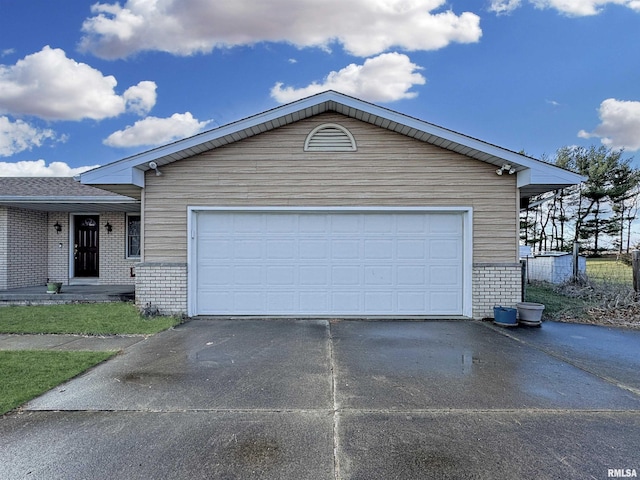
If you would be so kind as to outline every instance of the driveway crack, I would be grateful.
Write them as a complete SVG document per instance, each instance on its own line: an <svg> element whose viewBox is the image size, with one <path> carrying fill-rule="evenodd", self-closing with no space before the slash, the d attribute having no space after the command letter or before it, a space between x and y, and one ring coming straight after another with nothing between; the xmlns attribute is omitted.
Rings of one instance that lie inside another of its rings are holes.
<svg viewBox="0 0 640 480"><path fill-rule="evenodd" d="M327 321L328 343L328 351L331 376L331 390L333 419L333 451L334 477L336 480L340 480L340 473L339 450L340 446L339 431L339 414L337 398L336 377L336 372L337 368L335 362L333 347L333 337L331 325L331 321Z"/></svg>

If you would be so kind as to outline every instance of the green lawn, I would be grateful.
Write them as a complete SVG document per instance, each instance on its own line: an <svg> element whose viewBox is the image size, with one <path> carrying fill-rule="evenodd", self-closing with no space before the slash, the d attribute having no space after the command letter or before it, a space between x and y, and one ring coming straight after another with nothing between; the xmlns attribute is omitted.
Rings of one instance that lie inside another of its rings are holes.
<svg viewBox="0 0 640 480"><path fill-rule="evenodd" d="M179 317L170 317L162 316L146 318L140 315L135 306L129 303L112 303L75 304L42 306L12 306L0 308L0 333L35 334L73 334L96 335L127 334L153 334L176 325L181 321Z"/></svg>
<svg viewBox="0 0 640 480"><path fill-rule="evenodd" d="M25 334L71 334L94 335L137 334L153 334L176 325L182 320L178 317L165 317L161 316L146 318L140 315L135 306L129 303L98 303L43 306L0 307L0 333ZM0 351L0 415L5 413L103 361L113 356L116 352L97 352L77 351L73 352L53 351Z"/></svg>
<svg viewBox="0 0 640 480"><path fill-rule="evenodd" d="M543 303L545 306L543 317L547 319L558 319L565 315L569 315L577 319L587 317L586 310L593 304L583 299L571 297L561 294L554 290L553 285L540 283L533 283L526 286L526 302Z"/></svg>
<svg viewBox="0 0 640 480"><path fill-rule="evenodd" d="M608 258L588 258L586 262L586 270L588 279L592 281L633 285L633 272L632 267L614 258Z"/></svg>
<svg viewBox="0 0 640 480"><path fill-rule="evenodd" d="M0 351L0 374L2 378L0 392L0 416L5 413L38 396L63 382L76 376L97 364L113 356L117 352L55 351Z"/></svg>

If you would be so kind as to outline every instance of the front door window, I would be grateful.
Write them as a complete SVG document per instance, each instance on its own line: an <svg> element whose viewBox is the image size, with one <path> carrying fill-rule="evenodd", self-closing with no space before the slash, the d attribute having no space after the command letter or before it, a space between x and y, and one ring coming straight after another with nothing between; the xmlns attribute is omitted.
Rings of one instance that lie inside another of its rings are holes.
<svg viewBox="0 0 640 480"><path fill-rule="evenodd" d="M80 215L75 216L74 253L74 277L99 277L99 248L98 225L99 217L94 215L89 216Z"/></svg>

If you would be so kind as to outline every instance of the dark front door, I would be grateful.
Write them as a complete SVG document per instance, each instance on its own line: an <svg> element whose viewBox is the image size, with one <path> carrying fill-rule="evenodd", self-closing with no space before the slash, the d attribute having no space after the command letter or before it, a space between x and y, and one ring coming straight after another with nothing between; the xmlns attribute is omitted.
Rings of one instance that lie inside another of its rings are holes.
<svg viewBox="0 0 640 480"><path fill-rule="evenodd" d="M74 255L74 277L97 277L99 274L99 253L98 248L99 244L98 231L98 225L99 217L94 215L86 216L82 215L75 216Z"/></svg>

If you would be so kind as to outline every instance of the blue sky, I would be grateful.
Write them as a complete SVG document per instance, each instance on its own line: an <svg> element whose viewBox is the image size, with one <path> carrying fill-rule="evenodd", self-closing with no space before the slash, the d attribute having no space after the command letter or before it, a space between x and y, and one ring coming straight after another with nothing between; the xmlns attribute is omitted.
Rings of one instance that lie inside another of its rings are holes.
<svg viewBox="0 0 640 480"><path fill-rule="evenodd" d="M88 167L103 164L258 113L290 101L330 88L515 151L523 150L534 157L551 156L563 145L602 145L623 149L640 163L640 0L322 0L133 0L99 3L77 0L0 0L0 176L73 175Z"/></svg>

